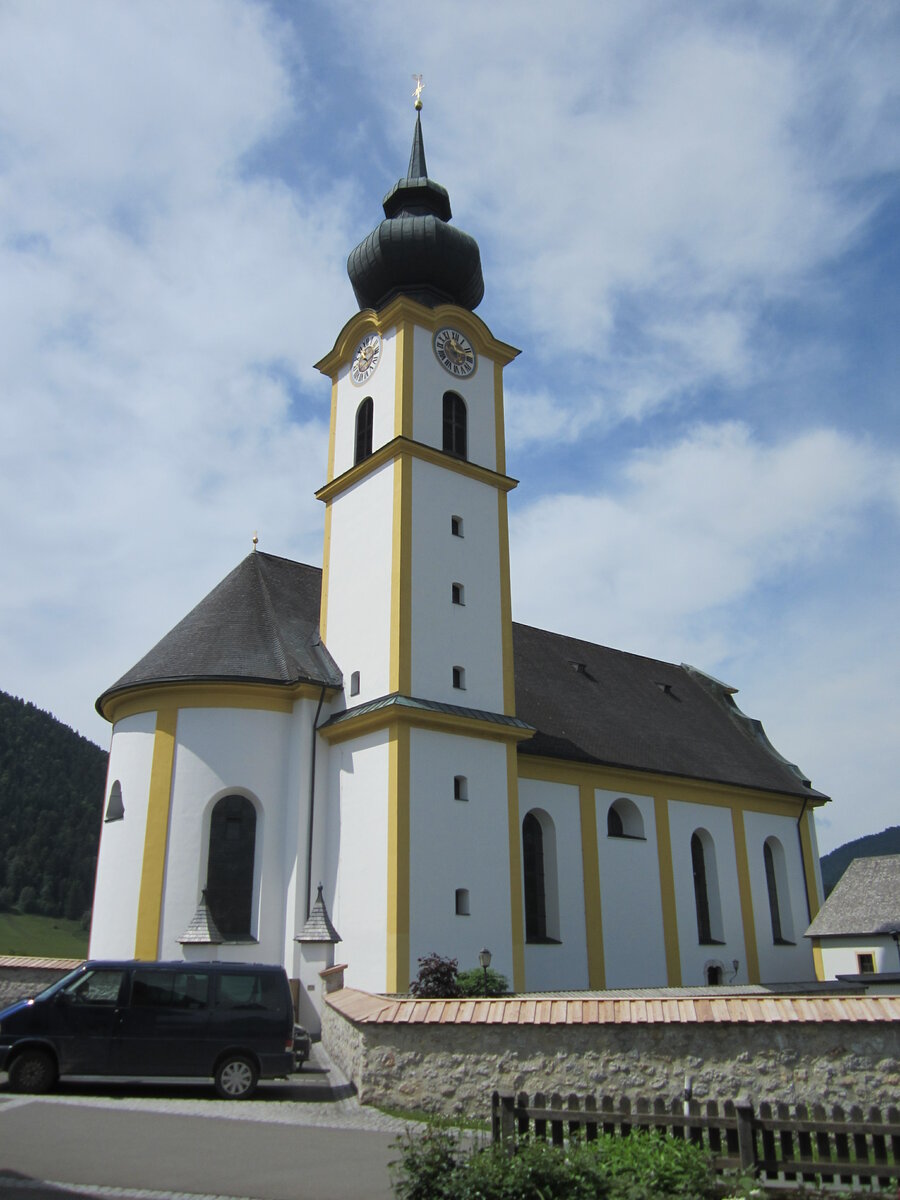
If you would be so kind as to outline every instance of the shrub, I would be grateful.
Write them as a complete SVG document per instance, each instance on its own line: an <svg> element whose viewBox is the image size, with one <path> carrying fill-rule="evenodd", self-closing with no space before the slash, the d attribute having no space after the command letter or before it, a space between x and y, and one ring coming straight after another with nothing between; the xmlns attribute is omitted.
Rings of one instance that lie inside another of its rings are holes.
<svg viewBox="0 0 900 1200"><path fill-rule="evenodd" d="M458 963L456 959L446 958L433 953L418 959L419 968L416 980L410 982L410 991L412 995L421 998L456 998L461 994L457 981L457 971Z"/></svg>
<svg viewBox="0 0 900 1200"><path fill-rule="evenodd" d="M702 1200L717 1195L707 1153L695 1145L653 1133L634 1133L625 1139L602 1135L592 1142L576 1137L560 1148L539 1140L520 1140L511 1156L496 1144L465 1149L455 1134L443 1129L429 1128L423 1134L408 1132L404 1141L398 1144L402 1158L393 1164L395 1193L402 1200L524 1200L531 1197L547 1200Z"/></svg>
<svg viewBox="0 0 900 1200"><path fill-rule="evenodd" d="M459 973L457 977L457 982L461 996L469 997L491 997L504 995L509 992L509 986L506 977L490 968L486 971L487 983L485 983L485 970L479 966Z"/></svg>

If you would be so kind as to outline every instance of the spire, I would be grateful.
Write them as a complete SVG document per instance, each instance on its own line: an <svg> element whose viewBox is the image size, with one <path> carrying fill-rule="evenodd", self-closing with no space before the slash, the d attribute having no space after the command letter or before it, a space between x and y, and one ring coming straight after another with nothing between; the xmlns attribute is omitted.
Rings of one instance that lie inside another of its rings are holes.
<svg viewBox="0 0 900 1200"><path fill-rule="evenodd" d="M407 174L407 180L426 179L428 174L425 157L424 146L421 123L421 112L420 109L417 113L413 142Z"/></svg>

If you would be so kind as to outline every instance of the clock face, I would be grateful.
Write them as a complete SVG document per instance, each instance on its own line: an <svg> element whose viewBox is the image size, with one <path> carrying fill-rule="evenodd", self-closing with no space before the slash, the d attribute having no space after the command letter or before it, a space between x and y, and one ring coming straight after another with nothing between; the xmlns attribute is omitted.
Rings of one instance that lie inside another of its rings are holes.
<svg viewBox="0 0 900 1200"><path fill-rule="evenodd" d="M380 360L382 345L381 339L376 331L368 334L361 340L354 353L350 371L352 382L357 385L365 383L375 371Z"/></svg>
<svg viewBox="0 0 900 1200"><path fill-rule="evenodd" d="M461 332L446 326L435 333L433 341L435 355L445 370L457 377L467 377L475 371L477 361L474 349L468 339Z"/></svg>

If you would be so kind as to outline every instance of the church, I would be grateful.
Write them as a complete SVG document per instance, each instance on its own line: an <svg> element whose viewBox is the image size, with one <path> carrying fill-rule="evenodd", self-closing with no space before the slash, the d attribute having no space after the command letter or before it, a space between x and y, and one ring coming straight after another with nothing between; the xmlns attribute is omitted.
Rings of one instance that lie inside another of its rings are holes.
<svg viewBox="0 0 900 1200"><path fill-rule="evenodd" d="M822 899L813 810L827 800L734 703L734 689L693 667L658 661L513 622L506 500L517 482L506 473L503 370L518 353L474 314L484 292L479 246L451 221L449 193L428 176L419 110L408 170L383 199L384 219L349 255L348 272L359 307L316 367L331 383L330 440L322 487L324 538L321 568L255 550L96 702L113 727L90 945L91 957L190 960L213 958L283 964L302 1000L338 944L348 985L376 992L406 992L420 956L435 952L473 968L483 947L516 991L791 982L815 978L814 950L803 936Z"/></svg>

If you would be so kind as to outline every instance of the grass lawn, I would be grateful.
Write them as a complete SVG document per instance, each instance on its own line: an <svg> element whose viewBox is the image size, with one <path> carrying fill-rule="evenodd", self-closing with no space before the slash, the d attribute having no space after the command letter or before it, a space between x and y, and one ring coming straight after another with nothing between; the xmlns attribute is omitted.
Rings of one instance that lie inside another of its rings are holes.
<svg viewBox="0 0 900 1200"><path fill-rule="evenodd" d="M0 955L73 958L83 959L87 957L88 943L88 932L82 929L80 921L11 912L0 912Z"/></svg>

